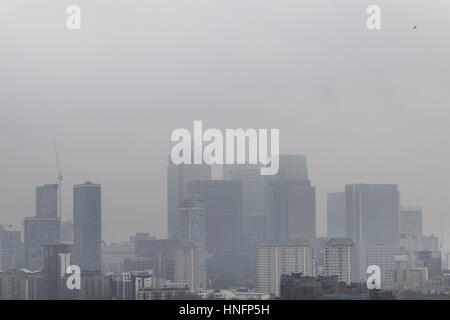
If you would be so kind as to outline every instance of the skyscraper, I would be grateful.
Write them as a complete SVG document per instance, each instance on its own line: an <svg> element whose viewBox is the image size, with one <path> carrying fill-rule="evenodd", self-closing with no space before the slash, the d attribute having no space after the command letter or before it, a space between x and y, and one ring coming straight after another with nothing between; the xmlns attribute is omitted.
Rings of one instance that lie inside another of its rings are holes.
<svg viewBox="0 0 450 320"><path fill-rule="evenodd" d="M180 246L180 241L173 239L135 239L135 257L140 258L149 258L152 268L156 277L168 280L174 280L174 267L175 251L176 247Z"/></svg>
<svg viewBox="0 0 450 320"><path fill-rule="evenodd" d="M44 292L45 298L51 300L62 299L65 297L64 293L66 292L65 281L64 275L65 276L67 268L70 264L71 255L70 250L70 245L64 244L56 244L52 245L44 245Z"/></svg>
<svg viewBox="0 0 450 320"><path fill-rule="evenodd" d="M240 264L239 260L241 253L241 182L232 180L211 180L209 181L194 181L189 184L189 191L193 197L197 195L205 202L206 232L206 246L208 254L211 257L208 262L207 272L208 276L212 281L214 287L220 288L235 285L239 282L240 274Z"/></svg>
<svg viewBox="0 0 450 320"><path fill-rule="evenodd" d="M197 253L195 257L197 260L196 265L200 269L196 271L198 275L196 286L203 289L206 285L206 258L207 254L206 245L206 229L205 206L204 201L199 199L187 199L182 202L180 209L180 220L182 224L182 240L181 242L183 246L190 246L193 244L197 249Z"/></svg>
<svg viewBox="0 0 450 320"><path fill-rule="evenodd" d="M395 255L399 254L400 246L399 211L399 193L397 185L389 184L351 184L345 186L346 206L346 229L347 237L353 240L357 247L358 260L360 272L360 279L365 279L367 275L366 270L368 265L376 265L382 268L382 286L390 285L391 281L391 274L395 267Z"/></svg>
<svg viewBox="0 0 450 320"><path fill-rule="evenodd" d="M36 188L36 217L47 218L57 218L58 214L57 210L57 200L58 184L49 184L42 186Z"/></svg>
<svg viewBox="0 0 450 320"><path fill-rule="evenodd" d="M188 197L187 192L187 186L190 181L199 180L211 180L211 166L204 164L184 164L176 165L172 163L169 156L169 163L167 169L167 190L168 234L168 239L174 239L181 240L181 225L179 221L179 209L180 203Z"/></svg>
<svg viewBox="0 0 450 320"><path fill-rule="evenodd" d="M302 180L300 181L308 180L308 175L307 162L306 155L288 154L284 154L279 156L279 170L277 174L269 177L272 180Z"/></svg>
<svg viewBox="0 0 450 320"><path fill-rule="evenodd" d="M418 207L401 207L400 212L400 233L411 233L415 237L422 237L422 208Z"/></svg>
<svg viewBox="0 0 450 320"><path fill-rule="evenodd" d="M23 244L21 241L21 232L19 231L6 230L4 226L0 225L0 271L5 272L12 269L17 269L23 267L24 257Z"/></svg>
<svg viewBox="0 0 450 320"><path fill-rule="evenodd" d="M236 180L241 182L242 188L242 212L241 216L242 242L242 256L240 260L242 265L242 269L246 277L253 282L255 281L256 264L256 246L259 241L265 240L260 237L265 235L265 215L264 200L266 176L260 175L260 166L251 164L237 164L233 165L224 165L224 180ZM258 227L255 228L254 222L260 224L263 222L264 233L259 232Z"/></svg>
<svg viewBox="0 0 450 320"><path fill-rule="evenodd" d="M397 185L387 184L351 184L346 186L345 192L346 200L346 229L347 237L351 239L357 244L363 242L374 244L399 245L399 193Z"/></svg>
<svg viewBox="0 0 450 320"><path fill-rule="evenodd" d="M234 180L241 181L242 187L242 232L244 236L249 233L249 217L252 215L264 215L264 189L265 177L260 174L260 165L242 164L237 164L235 165L225 165L223 174L225 180Z"/></svg>
<svg viewBox="0 0 450 320"><path fill-rule="evenodd" d="M345 196L345 192L338 192L334 193L328 193L327 198L327 233L329 238L341 238L346 236L346 217Z"/></svg>
<svg viewBox="0 0 450 320"><path fill-rule="evenodd" d="M74 195L74 235L73 258L73 263L79 266L82 271L94 271L101 272L102 268L101 263L101 186L100 184L94 184L91 182L86 182L85 184L75 185L73 189Z"/></svg>
<svg viewBox="0 0 450 320"><path fill-rule="evenodd" d="M279 242L285 242L292 239L301 238L307 239L310 243L314 243L316 236L316 223L315 188L311 186L309 181L294 181L274 181L269 183L269 204L268 227L268 239Z"/></svg>
<svg viewBox="0 0 450 320"><path fill-rule="evenodd" d="M316 213L315 190L308 178L308 171L306 165L306 156L302 155L280 155L280 169L277 175L268 177L269 182L266 188L267 235L268 240L276 241L283 243L289 240L300 238L307 239L309 243L314 243L316 236Z"/></svg>
<svg viewBox="0 0 450 320"><path fill-rule="evenodd" d="M57 215L57 185L45 185L36 189L36 215L33 217L26 217L24 220L24 234L25 256L25 264L26 268L33 271L42 269L44 265L44 250L43 245L50 245L59 243L60 239L60 219Z"/></svg>

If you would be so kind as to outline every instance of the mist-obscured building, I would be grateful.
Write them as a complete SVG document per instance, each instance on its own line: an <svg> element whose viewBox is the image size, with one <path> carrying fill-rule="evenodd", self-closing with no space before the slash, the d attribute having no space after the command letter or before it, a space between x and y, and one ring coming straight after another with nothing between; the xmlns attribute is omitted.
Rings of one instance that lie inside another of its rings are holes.
<svg viewBox="0 0 450 320"><path fill-rule="evenodd" d="M179 210L181 202L189 197L187 191L188 183L195 180L211 180L211 166L204 164L183 164L177 165L173 164L169 156L169 163L167 169L167 195L168 229L168 239L174 239L181 240L181 224L179 220Z"/></svg>
<svg viewBox="0 0 450 320"><path fill-rule="evenodd" d="M7 230L5 226L0 225L0 271L4 272L13 269L18 269L24 267L24 246L21 240L21 231Z"/></svg>
<svg viewBox="0 0 450 320"><path fill-rule="evenodd" d="M309 181L273 181L269 183L269 213L267 218L268 224L268 239L272 241L285 242L291 239L304 238L313 243L316 237L316 215L315 188L311 186Z"/></svg>
<svg viewBox="0 0 450 320"><path fill-rule="evenodd" d="M327 230L328 238L341 238L346 237L346 217L345 196L345 192L337 192L333 193L327 193Z"/></svg>
<svg viewBox="0 0 450 320"><path fill-rule="evenodd" d="M197 196L204 201L205 205L206 229L206 245L208 257L207 266L207 274L212 283L212 286L216 288L223 288L238 285L241 277L240 263L242 238L241 225L241 199L242 195L241 182L232 180L213 180L207 181L194 181L189 184L189 191L192 197Z"/></svg>
<svg viewBox="0 0 450 320"><path fill-rule="evenodd" d="M357 244L364 242L371 244L399 245L399 193L397 185L385 184L351 184L346 186L345 190L346 198L346 219L347 223L346 227L347 237L351 239Z"/></svg>
<svg viewBox="0 0 450 320"><path fill-rule="evenodd" d="M429 236L422 236L420 250L433 251L440 251L440 246L439 237L438 237L433 234Z"/></svg>
<svg viewBox="0 0 450 320"><path fill-rule="evenodd" d="M150 257L128 257L130 258L125 258L123 262L123 272L139 271L152 270L154 267L154 260Z"/></svg>
<svg viewBox="0 0 450 320"><path fill-rule="evenodd" d="M52 245L44 245L44 293L45 299L52 300L65 299L66 285L65 277L67 269L71 264L71 245L65 244L54 244Z"/></svg>
<svg viewBox="0 0 450 320"><path fill-rule="evenodd" d="M68 220L66 221L62 221L60 225L60 241L64 243L73 243L73 228L74 228L72 220Z"/></svg>
<svg viewBox="0 0 450 320"><path fill-rule="evenodd" d="M307 162L306 155L290 154L283 154L279 156L279 169L277 174L271 176L267 176L268 179L272 181L275 180L297 180L304 181L309 179L308 176Z"/></svg>
<svg viewBox="0 0 450 320"><path fill-rule="evenodd" d="M42 269L44 264L44 252L43 245L50 245L60 243L60 219L57 215L57 185L46 185L36 188L36 215L33 217L24 217L24 236L25 258L25 267L29 270L34 271Z"/></svg>
<svg viewBox="0 0 450 320"><path fill-rule="evenodd" d="M74 201L74 234L73 257L73 263L79 266L82 271L86 271L101 272L102 268L101 261L101 245L102 241L101 214L101 185L87 182L79 185L74 185L73 189Z"/></svg>
<svg viewBox="0 0 450 320"><path fill-rule="evenodd" d="M135 243L132 241L124 241L126 242L112 243L111 242L108 246L105 242L101 249L102 255L102 270L104 274L110 273L114 273L119 274L125 271L124 268L124 263L125 259L129 258L133 258L135 253Z"/></svg>
<svg viewBox="0 0 450 320"><path fill-rule="evenodd" d="M400 244L399 213L399 195L398 186L393 184L350 184L345 186L346 204L346 229L347 237L354 241L358 249L358 259L360 271L360 278L364 280L367 276L366 271L368 265L375 264L382 268L382 286L390 282L391 275L395 265L394 258L399 252ZM383 263L383 267L377 263Z"/></svg>
<svg viewBox="0 0 450 320"><path fill-rule="evenodd" d="M314 243L316 236L316 212L315 189L308 178L308 171L306 165L306 156L302 155L280 155L280 168L278 174L273 176L268 176L268 183L266 189L267 239L269 240L283 243L289 240L301 238L307 239L309 243Z"/></svg>
<svg viewBox="0 0 450 320"><path fill-rule="evenodd" d="M242 232L241 267L245 278L254 278L255 272L255 255L257 243L260 241L265 240L252 223L258 223L264 219L265 222L265 198L264 200L266 177L260 174L261 166L254 164L233 164L223 166L223 175L225 180L236 180L241 182L242 190L242 202L241 225Z"/></svg>
<svg viewBox="0 0 450 320"><path fill-rule="evenodd" d="M58 191L58 184L50 184L42 186L36 188L36 217L47 218L57 218L58 214L58 199L57 195Z"/></svg>
<svg viewBox="0 0 450 320"><path fill-rule="evenodd" d="M158 278L174 281L175 269L174 271L175 263L175 248L181 244L180 241L173 239L150 239L146 240L135 240L135 258L149 258L144 262L151 266L151 269L154 270L154 275Z"/></svg>
<svg viewBox="0 0 450 320"><path fill-rule="evenodd" d="M422 237L422 225L423 221L422 208L418 207L401 207L400 212L400 233L410 233L416 237Z"/></svg>
<svg viewBox="0 0 450 320"><path fill-rule="evenodd" d="M180 221L182 224L182 237L181 242L183 246L187 246L189 247L193 245L198 249L195 257L198 261L193 261L198 268L196 272L198 275L198 279L196 284L196 288L204 288L207 282L206 275L206 260L207 256L206 239L206 228L205 205L204 201L198 198L188 199L183 201L180 207Z"/></svg>

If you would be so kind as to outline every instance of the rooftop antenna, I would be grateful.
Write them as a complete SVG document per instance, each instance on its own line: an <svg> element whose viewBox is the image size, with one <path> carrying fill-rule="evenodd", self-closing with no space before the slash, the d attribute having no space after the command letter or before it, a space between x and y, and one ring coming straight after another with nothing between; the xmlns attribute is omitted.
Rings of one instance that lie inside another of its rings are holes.
<svg viewBox="0 0 450 320"><path fill-rule="evenodd" d="M58 194L58 202L57 217L61 218L62 208L62 198L61 193L62 195L61 188L62 190L63 172L61 166L60 166L58 154L56 142L54 140L53 143L54 151L56 162L57 170L57 174Z"/></svg>

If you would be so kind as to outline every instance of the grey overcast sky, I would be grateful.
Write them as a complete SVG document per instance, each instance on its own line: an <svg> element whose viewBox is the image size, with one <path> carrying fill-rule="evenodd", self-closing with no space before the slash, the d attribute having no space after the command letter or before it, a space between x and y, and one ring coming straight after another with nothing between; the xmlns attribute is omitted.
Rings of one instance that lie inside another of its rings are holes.
<svg viewBox="0 0 450 320"><path fill-rule="evenodd" d="M326 193L343 191L345 183L395 183L399 185L402 205L422 206L424 210L424 232L439 234L444 230L447 248L450 243L450 149L450 2L446 0L307 0L62 0L2 0L0 6L0 222L20 228L20 220L35 213L35 186L56 181L56 169L51 140L56 139L64 172L63 219L72 218L72 185L90 180L102 184L103 208L103 237L107 242L124 240L136 232L148 232L159 237L166 237L166 162L171 147L170 133L180 126L192 130L194 120L203 120L205 127L228 128L280 128L281 152L306 154L312 183L317 189L318 235L326 234ZM67 31L66 26L66 6L78 4L82 11L82 26L80 31ZM372 4L381 6L381 31L369 31L366 27L366 8Z"/></svg>

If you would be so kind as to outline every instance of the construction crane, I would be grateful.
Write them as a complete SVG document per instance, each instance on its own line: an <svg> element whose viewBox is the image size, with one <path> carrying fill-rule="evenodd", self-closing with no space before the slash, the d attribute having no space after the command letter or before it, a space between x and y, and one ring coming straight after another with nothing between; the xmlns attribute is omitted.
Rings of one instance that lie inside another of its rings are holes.
<svg viewBox="0 0 450 320"><path fill-rule="evenodd" d="M53 141L54 152L56 161L57 170L57 174L58 194L58 209L57 216L61 218L62 208L62 198L61 193L62 195L62 189L63 173L62 169L60 166L59 160L56 143L57 142Z"/></svg>

